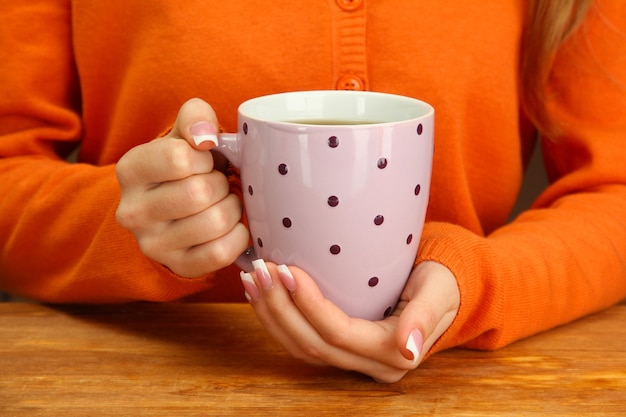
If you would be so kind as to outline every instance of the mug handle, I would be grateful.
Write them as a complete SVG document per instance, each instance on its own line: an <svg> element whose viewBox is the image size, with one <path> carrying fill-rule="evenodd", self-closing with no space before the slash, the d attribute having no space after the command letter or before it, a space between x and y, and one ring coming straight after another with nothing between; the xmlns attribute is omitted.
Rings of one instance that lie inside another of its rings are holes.
<svg viewBox="0 0 626 417"><path fill-rule="evenodd" d="M213 149L224 155L236 168L241 168L241 156L243 141L242 143L241 136L237 133L221 133L217 135L217 146ZM233 263L244 271L248 272L253 270L252 261L258 259L258 257L253 247L248 247Z"/></svg>
<svg viewBox="0 0 626 417"><path fill-rule="evenodd" d="M212 149L222 154L237 168L241 168L242 156L242 150L243 142L240 135L237 133L221 133L217 135L217 146Z"/></svg>
<svg viewBox="0 0 626 417"><path fill-rule="evenodd" d="M254 269L252 261L259 259L253 247L249 247L235 260L234 264L244 271L247 272L253 271Z"/></svg>

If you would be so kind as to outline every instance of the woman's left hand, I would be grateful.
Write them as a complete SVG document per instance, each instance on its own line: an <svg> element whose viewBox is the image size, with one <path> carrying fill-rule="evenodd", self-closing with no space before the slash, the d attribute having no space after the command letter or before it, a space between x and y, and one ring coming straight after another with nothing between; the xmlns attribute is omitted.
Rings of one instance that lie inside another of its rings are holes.
<svg viewBox="0 0 626 417"><path fill-rule="evenodd" d="M258 317L269 333L294 356L312 364L328 365L369 375L377 381L390 383L398 381L410 370L416 368L436 341L448 328L456 316L461 301L456 279L447 267L432 261L421 262L412 272L394 312L383 320L374 322L350 317L324 297L310 276L297 267L278 266L260 261L255 261L255 273L241 274L246 294Z"/></svg>

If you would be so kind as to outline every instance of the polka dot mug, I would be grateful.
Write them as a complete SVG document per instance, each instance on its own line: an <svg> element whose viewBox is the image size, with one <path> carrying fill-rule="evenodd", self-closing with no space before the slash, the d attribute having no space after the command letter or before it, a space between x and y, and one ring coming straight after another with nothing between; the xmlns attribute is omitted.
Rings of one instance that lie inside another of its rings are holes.
<svg viewBox="0 0 626 417"><path fill-rule="evenodd" d="M412 98L382 93L350 91L304 91L278 94L251 99L239 107L238 134L219 134L217 149L241 170L244 202L254 246L247 254L277 263L298 266L309 273L325 296L351 316L374 320L381 319L392 312L413 266L425 217L429 197L433 150L434 110L429 104Z"/></svg>

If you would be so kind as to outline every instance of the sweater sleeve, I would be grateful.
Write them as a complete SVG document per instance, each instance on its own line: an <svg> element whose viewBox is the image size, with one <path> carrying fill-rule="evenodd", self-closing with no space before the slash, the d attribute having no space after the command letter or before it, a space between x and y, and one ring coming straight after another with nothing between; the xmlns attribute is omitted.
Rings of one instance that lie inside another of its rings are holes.
<svg viewBox="0 0 626 417"><path fill-rule="evenodd" d="M214 276L192 279L182 278L142 255L131 234L116 223L115 212L120 194L113 165L101 166L66 163L66 157L82 140L80 93L72 52L70 2L65 0L36 0L21 2L1 0L0 20L0 157L0 288L17 295L50 302L113 302L135 300L165 300L176 299L211 287Z"/></svg>
<svg viewBox="0 0 626 417"><path fill-rule="evenodd" d="M522 338L568 322L616 303L626 296L626 15L621 2L600 1L595 3L581 30L564 45L556 56L547 90L549 115L561 132L558 136L542 139L543 152L550 183L531 208L516 219L487 236L476 235L456 225L441 223L426 224L418 260L435 260L449 267L456 276L461 294L461 306L455 321L438 342L434 351L457 345L480 349L495 349Z"/></svg>

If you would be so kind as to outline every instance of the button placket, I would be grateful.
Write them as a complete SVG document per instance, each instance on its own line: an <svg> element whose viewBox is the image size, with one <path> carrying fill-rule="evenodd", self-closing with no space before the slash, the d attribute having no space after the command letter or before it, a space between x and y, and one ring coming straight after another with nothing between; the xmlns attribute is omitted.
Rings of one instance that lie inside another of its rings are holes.
<svg viewBox="0 0 626 417"><path fill-rule="evenodd" d="M335 80L335 88L341 90L367 90L366 39L366 13L365 0L334 0L337 6L333 13L333 76Z"/></svg>

